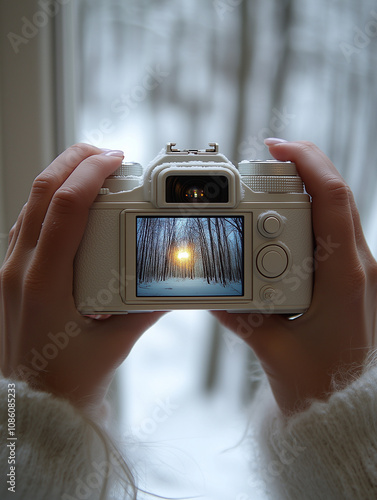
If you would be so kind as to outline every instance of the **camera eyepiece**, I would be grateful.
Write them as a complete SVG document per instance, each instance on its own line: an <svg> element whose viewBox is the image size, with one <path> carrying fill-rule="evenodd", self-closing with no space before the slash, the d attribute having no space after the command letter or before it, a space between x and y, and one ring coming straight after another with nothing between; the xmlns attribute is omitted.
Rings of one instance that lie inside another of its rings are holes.
<svg viewBox="0 0 377 500"><path fill-rule="evenodd" d="M227 203L229 199L229 194L228 177L219 175L217 176L199 175L174 175L166 177L166 203Z"/></svg>

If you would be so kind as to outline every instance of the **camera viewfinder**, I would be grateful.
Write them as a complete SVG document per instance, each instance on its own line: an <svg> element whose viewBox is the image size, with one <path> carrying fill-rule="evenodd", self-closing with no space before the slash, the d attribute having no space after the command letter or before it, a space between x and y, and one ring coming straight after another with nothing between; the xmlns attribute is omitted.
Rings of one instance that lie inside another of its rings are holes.
<svg viewBox="0 0 377 500"><path fill-rule="evenodd" d="M228 203L229 199L229 194L228 177L219 175L217 176L199 175L190 176L188 175L175 175L166 177L166 203Z"/></svg>

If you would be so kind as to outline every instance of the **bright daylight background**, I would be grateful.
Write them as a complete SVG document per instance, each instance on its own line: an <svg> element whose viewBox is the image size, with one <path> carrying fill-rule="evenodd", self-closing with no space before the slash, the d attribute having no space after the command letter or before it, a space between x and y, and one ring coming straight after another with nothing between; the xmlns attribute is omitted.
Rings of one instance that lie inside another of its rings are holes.
<svg viewBox="0 0 377 500"><path fill-rule="evenodd" d="M210 142L218 142L223 153L236 163L240 159L269 157L262 140L268 136L312 140L329 155L354 191L369 244L377 257L377 139L377 6L374 0L207 0L76 0L65 5L50 25L56 40L47 50L57 52L55 89L51 96L41 91L42 99L59 103L54 153L75 141L86 141L102 147L124 149L127 160L147 164L167 142L175 142L182 148L203 148ZM140 487L164 497L198 496L206 500L263 500L263 483L252 476L251 437L245 437L248 418L247 408L257 384L251 375L255 359L249 350L222 328L205 312L188 311L169 313L141 339L121 369L113 390L124 435L132 460L138 473ZM2 235L6 233L22 198L10 199L20 190L10 180L9 163L2 163ZM34 125L23 131L22 142L33 132ZM24 51L43 40L42 32ZM45 118L31 114L36 127Z"/></svg>

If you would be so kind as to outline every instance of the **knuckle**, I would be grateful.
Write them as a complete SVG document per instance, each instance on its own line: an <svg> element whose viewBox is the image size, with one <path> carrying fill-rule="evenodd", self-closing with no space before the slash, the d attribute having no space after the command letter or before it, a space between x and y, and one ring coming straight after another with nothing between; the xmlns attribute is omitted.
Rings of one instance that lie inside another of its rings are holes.
<svg viewBox="0 0 377 500"><path fill-rule="evenodd" d="M350 187L343 181L340 178L330 177L324 181L324 189L329 197L332 203L343 206L348 205L353 197Z"/></svg>
<svg viewBox="0 0 377 500"><path fill-rule="evenodd" d="M32 269L25 273L23 284L23 294L30 300L34 296L38 296L44 290L45 286L41 273L36 272Z"/></svg>
<svg viewBox="0 0 377 500"><path fill-rule="evenodd" d="M61 214L70 214L78 209L82 208L82 198L77 188L71 187L66 186L59 189L55 194L52 200L52 203L54 210Z"/></svg>
<svg viewBox="0 0 377 500"><path fill-rule="evenodd" d="M104 157L100 155L94 155L90 157L90 165L96 169L101 169L99 168L103 167L104 161Z"/></svg>
<svg viewBox="0 0 377 500"><path fill-rule="evenodd" d="M309 141L298 141L297 144L302 157L305 158L309 158L313 156L313 154L319 155L318 154L319 150L318 148L313 142Z"/></svg>
<svg viewBox="0 0 377 500"><path fill-rule="evenodd" d="M350 298L349 302L356 305L359 300L363 301L365 297L365 293L367 286L368 282L368 278L367 273L362 265L359 261L347 274L344 284L345 285L344 290Z"/></svg>
<svg viewBox="0 0 377 500"><path fill-rule="evenodd" d="M8 234L8 241L10 241L13 237L17 229L21 224L22 222L21 215L19 215L17 220L13 225L10 230Z"/></svg>
<svg viewBox="0 0 377 500"><path fill-rule="evenodd" d="M77 206L79 203L80 198L79 194L75 188L65 186L67 187L63 187L56 192L53 198L53 202L54 208L64 212L67 211L71 212L73 208Z"/></svg>
<svg viewBox="0 0 377 500"><path fill-rule="evenodd" d="M44 171L34 179L32 187L32 191L37 194L43 194L51 192L54 188L54 184L56 183L56 177L50 173L46 171Z"/></svg>
<svg viewBox="0 0 377 500"><path fill-rule="evenodd" d="M25 203L16 221L11 228L8 234L8 245L10 244L14 237L17 232L19 231L22 224L23 219L28 205Z"/></svg>
<svg viewBox="0 0 377 500"><path fill-rule="evenodd" d="M95 147L85 143L77 143L69 147L67 151L69 159L73 161L80 161L85 158L94 154L99 151Z"/></svg>
<svg viewBox="0 0 377 500"><path fill-rule="evenodd" d="M17 268L8 261L0 270L0 289L4 292L14 289L17 285L19 280L19 273Z"/></svg>
<svg viewBox="0 0 377 500"><path fill-rule="evenodd" d="M8 237L8 245L10 244L15 234L16 228L16 224L14 225L13 226L9 232Z"/></svg>
<svg viewBox="0 0 377 500"><path fill-rule="evenodd" d="M298 141L299 147L302 150L308 152L308 151L313 152L311 151L317 150L317 147L313 142L304 140L306 141Z"/></svg>
<svg viewBox="0 0 377 500"><path fill-rule="evenodd" d="M361 291L365 290L367 283L367 275L365 270L363 266L359 265L354 271L351 275L352 279L352 283L356 286L355 287Z"/></svg>

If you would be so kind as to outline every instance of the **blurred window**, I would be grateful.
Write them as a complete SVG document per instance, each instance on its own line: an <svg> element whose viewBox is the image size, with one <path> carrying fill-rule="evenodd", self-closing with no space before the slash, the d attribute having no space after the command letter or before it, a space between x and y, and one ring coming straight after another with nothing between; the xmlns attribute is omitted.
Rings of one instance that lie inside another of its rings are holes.
<svg viewBox="0 0 377 500"><path fill-rule="evenodd" d="M313 140L333 161L354 191L370 247L377 257L377 142L375 136L377 128L377 9L375 1L243 0L180 0L81 0L59 3L59 12L15 55L7 42L2 45L1 116L0 253L4 253L7 231L26 198L33 177L62 149L75 141L86 141L101 147L125 149L126 159L147 165L168 141L184 148L204 148L208 142L218 142L221 150L231 161L269 156L262 139L269 136ZM247 408L261 373L250 350L237 338L221 328L206 311L182 311L168 314L140 340L121 369L115 393L128 450L140 475L140 486L155 493L172 497L201 495L208 500L249 499L251 486L255 486L254 500L263 498L263 481L251 477L252 459L238 443L243 437L247 424ZM35 0L1 7L2 34L19 30L23 16L29 19L42 7ZM131 438L139 443L130 447Z"/></svg>
<svg viewBox="0 0 377 500"><path fill-rule="evenodd" d="M147 165L168 141L185 148L201 148L214 141L220 143L220 150L234 162L244 159L269 157L262 140L269 136L311 140L328 154L354 191L371 246L377 255L376 213L377 107L377 12L374 1L324 1L294 0L265 2L261 0L219 1L183 0L179 2L143 0L116 1L82 0L75 2L75 21L79 30L77 53L77 139L110 148L124 148L126 159ZM142 485L158 494L187 495L202 493L200 483L208 483L205 498L230 499L250 490L249 471L241 448L218 457L222 450L233 447L242 436L247 420L244 410L253 393L250 375L254 361L252 354L238 341L224 331L205 312L188 311L171 313L141 339L122 369L121 394L124 426L147 444L144 452L135 446L135 460L151 465ZM262 489L256 488L254 498L263 498ZM161 422L153 419L159 413Z"/></svg>

